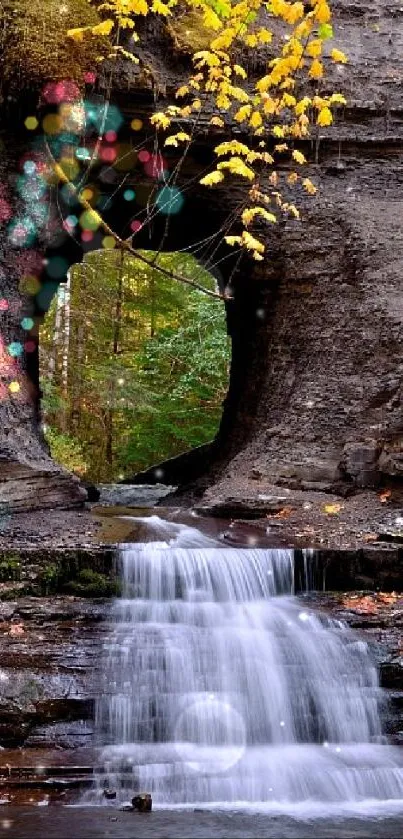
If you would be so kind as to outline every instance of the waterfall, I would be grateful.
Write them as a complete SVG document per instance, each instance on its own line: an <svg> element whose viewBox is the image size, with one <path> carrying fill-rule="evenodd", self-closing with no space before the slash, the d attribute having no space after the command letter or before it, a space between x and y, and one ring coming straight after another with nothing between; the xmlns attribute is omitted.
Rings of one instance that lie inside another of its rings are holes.
<svg viewBox="0 0 403 839"><path fill-rule="evenodd" d="M403 802L403 761L398 748L386 745L382 736L379 710L383 695L368 647L341 622L314 612L293 596L293 551L225 547L192 528L151 517L142 520L149 528L153 541L122 547L120 557L122 596L116 601L113 628L104 650L102 691L97 704L96 727L103 746L98 777L98 795L104 786L115 788L121 801L138 791L151 792L157 805L261 805L288 808L305 802L351 803L358 806L371 800Z"/></svg>

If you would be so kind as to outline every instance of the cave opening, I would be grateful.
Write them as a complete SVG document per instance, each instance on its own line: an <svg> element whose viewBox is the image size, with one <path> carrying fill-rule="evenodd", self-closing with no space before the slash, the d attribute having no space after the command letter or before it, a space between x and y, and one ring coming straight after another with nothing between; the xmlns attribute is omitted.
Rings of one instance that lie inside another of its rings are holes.
<svg viewBox="0 0 403 839"><path fill-rule="evenodd" d="M40 361L41 413L44 433L55 461L87 480L104 483L127 479L141 471L213 440L219 429L223 403L228 387L230 352L223 302L159 273L161 269L179 273L215 292L218 278L187 252L141 251L152 265L112 248L87 252L81 263L72 265L66 282L59 285L40 328Z"/></svg>

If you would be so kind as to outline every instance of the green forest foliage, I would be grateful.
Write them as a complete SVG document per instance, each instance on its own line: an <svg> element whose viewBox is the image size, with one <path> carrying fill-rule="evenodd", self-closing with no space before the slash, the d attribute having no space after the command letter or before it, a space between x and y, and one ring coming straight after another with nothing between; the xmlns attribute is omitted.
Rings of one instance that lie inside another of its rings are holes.
<svg viewBox="0 0 403 839"><path fill-rule="evenodd" d="M224 308L213 299L162 276L157 270L115 250L88 253L83 263L71 269L70 286L60 286L41 331L41 361L44 420L47 438L55 459L70 469L95 481L115 480L212 439L217 430L228 381L229 344L226 332ZM169 270L179 271L213 289L216 281L191 255L166 253L155 256L156 263Z"/></svg>

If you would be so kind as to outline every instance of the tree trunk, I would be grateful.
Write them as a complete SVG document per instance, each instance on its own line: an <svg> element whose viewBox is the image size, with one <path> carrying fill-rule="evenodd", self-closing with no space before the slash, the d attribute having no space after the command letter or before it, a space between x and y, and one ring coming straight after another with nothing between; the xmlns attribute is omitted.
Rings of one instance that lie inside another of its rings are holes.
<svg viewBox="0 0 403 839"><path fill-rule="evenodd" d="M40 254L32 249L21 250L18 246L18 238L12 239L9 225L4 219L0 231L0 298L3 302L0 313L0 344L2 356L0 398L0 511L4 512L49 507L63 507L82 503L84 493L76 479L52 461L40 429L37 407L37 392L27 373L30 362L29 353L22 350L28 338L21 325L21 318L33 311L33 297L23 291L25 277L33 274L32 265L40 272ZM13 143L5 136L0 159L0 169L1 197L12 221L18 219L19 208L15 198L15 176L18 164L17 152ZM18 354L15 358L9 355L10 345L12 350Z"/></svg>

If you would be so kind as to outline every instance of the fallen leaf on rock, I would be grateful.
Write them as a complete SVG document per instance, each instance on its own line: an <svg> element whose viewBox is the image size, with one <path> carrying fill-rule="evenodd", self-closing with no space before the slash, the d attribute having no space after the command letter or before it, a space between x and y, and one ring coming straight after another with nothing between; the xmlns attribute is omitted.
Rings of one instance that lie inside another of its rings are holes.
<svg viewBox="0 0 403 839"><path fill-rule="evenodd" d="M381 503L386 503L390 497L391 495L391 491L392 490L388 489L381 492L378 497L379 497Z"/></svg>
<svg viewBox="0 0 403 839"><path fill-rule="evenodd" d="M395 592L387 593L380 592L369 595L352 595L341 600L344 607L363 614L376 614L381 607L391 605L395 603L399 599L399 595Z"/></svg>
<svg viewBox="0 0 403 839"><path fill-rule="evenodd" d="M10 629L9 634L9 635L14 636L19 636L24 634L25 630L22 624L13 624Z"/></svg>
<svg viewBox="0 0 403 839"><path fill-rule="evenodd" d="M285 507L281 509L277 512L277 513L269 515L266 517L271 518L280 519L288 517L292 511L293 507Z"/></svg>
<svg viewBox="0 0 403 839"><path fill-rule="evenodd" d="M324 505L323 510L326 514L331 515L338 514L343 507L343 505L338 503L333 503L335 504L330 504Z"/></svg>
<svg viewBox="0 0 403 839"><path fill-rule="evenodd" d="M363 541L368 542L374 541L378 540L378 534L376 533L368 533L363 535Z"/></svg>

